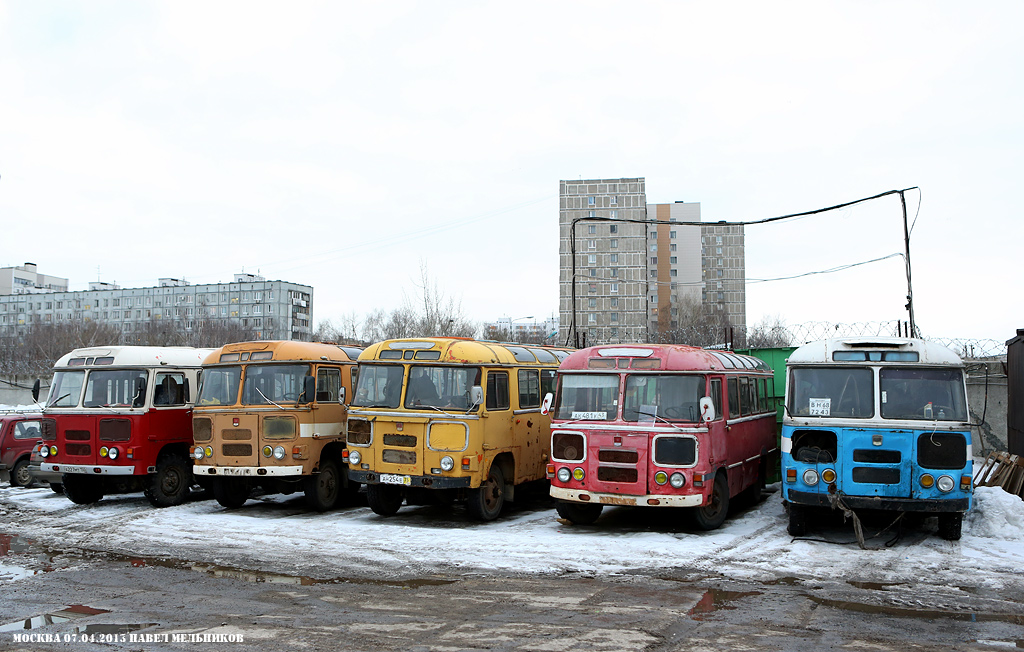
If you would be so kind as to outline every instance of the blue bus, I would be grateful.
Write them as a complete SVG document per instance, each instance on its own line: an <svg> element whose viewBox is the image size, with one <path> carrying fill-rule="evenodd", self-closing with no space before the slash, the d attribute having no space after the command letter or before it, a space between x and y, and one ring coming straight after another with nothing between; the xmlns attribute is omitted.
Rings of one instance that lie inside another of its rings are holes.
<svg viewBox="0 0 1024 652"><path fill-rule="evenodd" d="M958 355L940 345L913 338L878 337L833 339L810 343L796 349L787 360L787 383L781 445L783 499L789 514L789 533L801 537L821 508L871 509L937 514L940 537L951 541L960 539L963 515L972 504L972 451L964 367Z"/></svg>

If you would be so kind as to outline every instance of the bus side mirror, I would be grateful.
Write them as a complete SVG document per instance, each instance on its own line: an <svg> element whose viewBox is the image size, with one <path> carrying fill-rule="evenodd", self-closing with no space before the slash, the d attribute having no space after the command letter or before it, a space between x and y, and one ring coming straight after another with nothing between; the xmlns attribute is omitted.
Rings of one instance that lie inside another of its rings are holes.
<svg viewBox="0 0 1024 652"><path fill-rule="evenodd" d="M483 392L483 388L478 385L470 387L470 404L471 402L470 410L477 406L482 405L484 397Z"/></svg>
<svg viewBox="0 0 1024 652"><path fill-rule="evenodd" d="M714 405L711 397L701 397L699 403L701 414L701 419L705 422L712 422L716 417Z"/></svg>
<svg viewBox="0 0 1024 652"><path fill-rule="evenodd" d="M339 389L339 397L338 402L342 405L346 404L346 399L347 395L346 388L342 385Z"/></svg>
<svg viewBox="0 0 1024 652"><path fill-rule="evenodd" d="M32 393L33 401L38 402L41 388L41 379L36 379L32 387Z"/></svg>
<svg viewBox="0 0 1024 652"><path fill-rule="evenodd" d="M315 396L316 386L316 378L312 376L305 376L304 379L303 389L302 393L296 403L308 403L312 402Z"/></svg>
<svg viewBox="0 0 1024 652"><path fill-rule="evenodd" d="M545 415L549 414L551 406L553 399L553 394L549 392L545 396L542 403L541 410L541 414Z"/></svg>

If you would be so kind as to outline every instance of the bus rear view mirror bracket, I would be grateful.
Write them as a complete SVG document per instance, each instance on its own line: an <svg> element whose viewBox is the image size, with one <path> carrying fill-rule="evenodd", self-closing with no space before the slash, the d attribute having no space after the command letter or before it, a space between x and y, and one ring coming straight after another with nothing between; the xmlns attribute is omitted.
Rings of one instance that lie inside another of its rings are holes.
<svg viewBox="0 0 1024 652"><path fill-rule="evenodd" d="M482 387L478 385L470 387L470 405L467 412L471 411L475 408L483 403L484 396Z"/></svg>
<svg viewBox="0 0 1024 652"><path fill-rule="evenodd" d="M704 422L711 422L716 418L715 409L712 398L707 396L701 398L699 402L701 413L701 417Z"/></svg>

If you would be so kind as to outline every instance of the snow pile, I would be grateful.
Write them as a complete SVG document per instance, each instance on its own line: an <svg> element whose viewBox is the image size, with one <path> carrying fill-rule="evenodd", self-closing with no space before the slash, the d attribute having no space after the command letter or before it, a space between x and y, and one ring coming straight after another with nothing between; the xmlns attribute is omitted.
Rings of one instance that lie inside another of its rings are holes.
<svg viewBox="0 0 1024 652"><path fill-rule="evenodd" d="M41 412L44 406L42 402L39 403L13 406L11 405L0 405L0 413L9 412Z"/></svg>
<svg viewBox="0 0 1024 652"><path fill-rule="evenodd" d="M976 537L1013 541L1020 540L1024 535L1024 500L997 487L976 487L974 495L974 504L965 517L965 531Z"/></svg>

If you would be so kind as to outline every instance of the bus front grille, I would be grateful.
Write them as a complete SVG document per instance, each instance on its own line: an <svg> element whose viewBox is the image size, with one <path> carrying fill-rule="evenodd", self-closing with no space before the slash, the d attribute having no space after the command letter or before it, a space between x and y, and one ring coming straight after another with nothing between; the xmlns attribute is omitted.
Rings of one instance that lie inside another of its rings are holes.
<svg viewBox="0 0 1024 652"><path fill-rule="evenodd" d="M252 456L252 444L222 444L222 453L226 456L239 457Z"/></svg>
<svg viewBox="0 0 1024 652"><path fill-rule="evenodd" d="M636 483L638 479L638 474L636 468L626 468L599 466L597 472L598 481L612 483Z"/></svg>
<svg viewBox="0 0 1024 652"><path fill-rule="evenodd" d="M865 484L899 484L901 475L899 469L891 468L857 467L852 469L852 478L854 482Z"/></svg>

